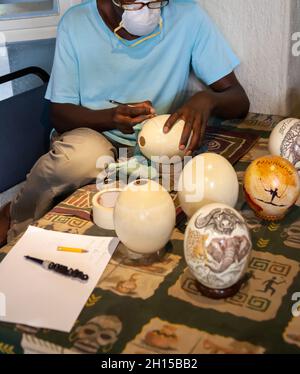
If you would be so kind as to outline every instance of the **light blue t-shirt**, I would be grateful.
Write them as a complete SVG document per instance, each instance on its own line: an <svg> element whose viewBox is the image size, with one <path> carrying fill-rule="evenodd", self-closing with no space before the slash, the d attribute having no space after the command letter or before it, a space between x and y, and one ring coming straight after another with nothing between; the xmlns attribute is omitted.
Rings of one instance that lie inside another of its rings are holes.
<svg viewBox="0 0 300 374"><path fill-rule="evenodd" d="M212 21L194 0L171 0L168 6L162 9L163 26L161 34L132 48L122 43L107 26L98 12L96 0L90 0L82 4L72 7L63 17L59 25L53 69L45 98L56 103L69 103L83 106L92 109L105 109L114 106L106 100L111 99L126 103L151 100L158 114L170 113L180 107L186 98L188 81L191 70L206 85L210 85L232 72L240 62ZM117 130L103 133L114 140L129 145L135 145L135 134L126 135ZM126 44L136 43L137 39L133 41L126 41Z"/></svg>

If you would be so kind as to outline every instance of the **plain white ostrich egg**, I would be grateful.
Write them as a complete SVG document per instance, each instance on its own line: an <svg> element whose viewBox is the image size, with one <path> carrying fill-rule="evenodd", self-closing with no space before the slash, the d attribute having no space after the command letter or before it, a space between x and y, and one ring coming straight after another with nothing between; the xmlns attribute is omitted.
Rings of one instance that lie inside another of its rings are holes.
<svg viewBox="0 0 300 374"><path fill-rule="evenodd" d="M144 122L142 129L139 134L138 139L138 143L141 151L146 158L151 159L151 157L160 157L159 162L168 164L178 162L184 157L184 151L179 149L181 137L185 123L183 120L178 120L170 130L168 133L164 133L163 129L165 124L170 116L171 115L160 115ZM173 156L177 156L177 158L170 161Z"/></svg>
<svg viewBox="0 0 300 374"><path fill-rule="evenodd" d="M233 167L224 157L214 153L205 153L197 156L187 163L180 176L178 186L178 196L181 207L188 217L191 217L197 210L206 205L212 203L222 203L234 208L237 202L239 193L239 185L237 175Z"/></svg>

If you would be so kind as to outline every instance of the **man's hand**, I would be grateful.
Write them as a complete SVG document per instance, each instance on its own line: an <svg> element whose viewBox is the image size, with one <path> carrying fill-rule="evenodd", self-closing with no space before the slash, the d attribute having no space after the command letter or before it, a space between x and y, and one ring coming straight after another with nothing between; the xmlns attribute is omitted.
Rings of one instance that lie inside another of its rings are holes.
<svg viewBox="0 0 300 374"><path fill-rule="evenodd" d="M93 110L82 106L71 104L65 104L51 103L51 120L57 132L61 133L82 127L87 127L99 132L108 131L114 129L118 129L122 132L128 134L134 133L133 127L137 124L155 116L155 111L150 101L128 104L106 109Z"/></svg>
<svg viewBox="0 0 300 374"><path fill-rule="evenodd" d="M134 133L133 127L138 124L142 122L155 116L155 110L152 105L153 104L149 101L138 103L132 103L124 105L120 105L112 109L112 127L119 130L125 134L130 134Z"/></svg>
<svg viewBox="0 0 300 374"><path fill-rule="evenodd" d="M192 155L193 152L199 148L204 137L208 121L215 107L216 103L214 95L208 91L204 91L197 94L197 99L193 98L179 109L179 110L170 116L164 127L164 132L168 133L174 124L181 119L185 121L184 127L180 141L179 149L185 151L185 155Z"/></svg>
<svg viewBox="0 0 300 374"><path fill-rule="evenodd" d="M224 119L240 118L244 118L247 114L249 110L249 100L246 93L233 72L217 81L209 86L210 90L197 93L181 108L171 116L165 125L164 130L167 133L176 122L177 120L181 119L185 120L185 124L179 146L180 150L185 150L185 155L191 155L193 151L199 148L204 136L208 121L211 115L215 115ZM188 142L191 135L191 139L188 145Z"/></svg>

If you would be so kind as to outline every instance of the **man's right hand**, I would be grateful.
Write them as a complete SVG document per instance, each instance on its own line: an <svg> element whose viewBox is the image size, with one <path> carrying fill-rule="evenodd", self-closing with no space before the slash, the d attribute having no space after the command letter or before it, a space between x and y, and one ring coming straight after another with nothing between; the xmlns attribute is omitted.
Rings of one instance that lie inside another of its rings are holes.
<svg viewBox="0 0 300 374"><path fill-rule="evenodd" d="M113 108L94 110L78 105L71 104L51 103L51 120L55 129L59 133L63 133L81 127L87 127L99 132L110 131L108 130L117 129L126 134L130 134L134 133L134 126L142 122L155 116L155 111L150 101L145 101L145 102L125 104Z"/></svg>
<svg viewBox="0 0 300 374"><path fill-rule="evenodd" d="M146 120L154 117L156 113L150 101L145 101L145 102L125 104L126 105L120 105L112 109L112 127L120 131L125 134L130 134L134 133L133 127L138 124Z"/></svg>

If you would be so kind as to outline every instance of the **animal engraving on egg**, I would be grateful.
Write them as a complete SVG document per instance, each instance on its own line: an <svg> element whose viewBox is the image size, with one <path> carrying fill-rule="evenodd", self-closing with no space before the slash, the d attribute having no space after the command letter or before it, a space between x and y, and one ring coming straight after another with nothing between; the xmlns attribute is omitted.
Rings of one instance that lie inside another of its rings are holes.
<svg viewBox="0 0 300 374"><path fill-rule="evenodd" d="M207 249L207 253L211 255L212 257L218 264L218 266L208 265L213 272L218 273L222 273L228 269L234 262L240 263L244 259L251 247L249 240L244 236L237 236L232 238L227 238L213 239L209 245Z"/></svg>
<svg viewBox="0 0 300 374"><path fill-rule="evenodd" d="M195 223L196 228L201 229L205 227L212 227L216 231L222 234L230 235L234 230L237 224L244 225L244 222L235 215L234 212L229 209L224 209L219 208L215 209L209 214L205 217L198 217Z"/></svg>
<svg viewBox="0 0 300 374"><path fill-rule="evenodd" d="M186 231L184 244L186 261L192 273L201 284L212 289L225 289L230 287L237 283L245 273L250 255L252 246L249 232L245 221L241 215L233 209L222 204L212 204L202 208L194 215L189 223Z"/></svg>
<svg viewBox="0 0 300 374"><path fill-rule="evenodd" d="M281 144L280 151L281 155L289 160L295 167L300 175L300 124L296 122L288 131L285 136Z"/></svg>

